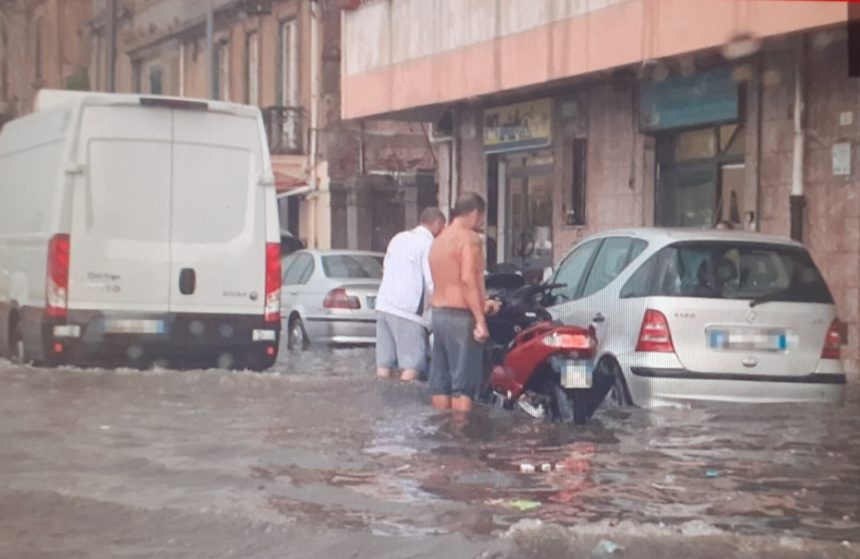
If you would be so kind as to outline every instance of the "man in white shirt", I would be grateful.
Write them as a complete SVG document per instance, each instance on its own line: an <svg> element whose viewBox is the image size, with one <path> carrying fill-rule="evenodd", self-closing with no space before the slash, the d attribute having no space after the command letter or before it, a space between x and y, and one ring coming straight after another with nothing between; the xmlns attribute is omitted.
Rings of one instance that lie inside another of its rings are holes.
<svg viewBox="0 0 860 559"><path fill-rule="evenodd" d="M433 283L428 260L429 251L434 239L445 228L446 218L439 208L426 208L421 213L418 226L411 230L399 233L389 243L385 256L383 278L379 289L376 306L377 316L377 341L376 345L377 375L386 378L390 377L395 369L401 370L401 380L410 381L427 372L429 321L428 315L433 289Z"/></svg>

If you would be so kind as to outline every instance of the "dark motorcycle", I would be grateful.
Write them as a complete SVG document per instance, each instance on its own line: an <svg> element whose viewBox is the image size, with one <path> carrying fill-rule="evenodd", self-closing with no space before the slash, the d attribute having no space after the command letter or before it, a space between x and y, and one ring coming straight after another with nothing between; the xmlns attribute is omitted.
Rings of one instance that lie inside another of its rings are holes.
<svg viewBox="0 0 860 559"><path fill-rule="evenodd" d="M507 409L519 408L533 417L559 422L585 424L601 404L612 387L614 381L613 376L593 367L597 343L593 329L564 325L554 320L544 307L548 292L565 286L556 284L528 285L521 275L513 273L491 274L485 279L488 296L502 302L501 311L487 319L490 338L486 348L485 360L486 370L485 397L489 402Z"/></svg>

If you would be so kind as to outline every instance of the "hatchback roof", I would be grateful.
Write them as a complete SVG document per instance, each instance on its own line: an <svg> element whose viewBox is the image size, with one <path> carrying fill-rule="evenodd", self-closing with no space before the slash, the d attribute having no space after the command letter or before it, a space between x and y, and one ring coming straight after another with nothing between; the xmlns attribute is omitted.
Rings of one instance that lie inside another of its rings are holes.
<svg viewBox="0 0 860 559"><path fill-rule="evenodd" d="M802 244L789 238L785 237L752 232L732 230L679 228L640 227L608 230L586 237L586 239L602 238L614 236L631 236L659 244L666 244L682 240L701 241L729 241L766 243L800 247Z"/></svg>

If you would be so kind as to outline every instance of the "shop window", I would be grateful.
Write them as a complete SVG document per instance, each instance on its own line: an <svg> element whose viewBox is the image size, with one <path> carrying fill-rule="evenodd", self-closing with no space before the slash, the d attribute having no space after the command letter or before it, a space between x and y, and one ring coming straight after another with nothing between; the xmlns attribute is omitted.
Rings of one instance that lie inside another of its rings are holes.
<svg viewBox="0 0 860 559"><path fill-rule="evenodd" d="M731 123L665 134L658 137L657 149L658 165L658 182L655 217L657 225L675 227L713 227L722 220L740 226L744 212L744 190L746 181L745 152L745 126L741 123Z"/></svg>
<svg viewBox="0 0 860 559"><path fill-rule="evenodd" d="M571 194L570 205L565 220L566 226L583 226L586 222L586 194L587 172L587 157L588 143L586 138L578 138L574 140L572 148L572 161Z"/></svg>

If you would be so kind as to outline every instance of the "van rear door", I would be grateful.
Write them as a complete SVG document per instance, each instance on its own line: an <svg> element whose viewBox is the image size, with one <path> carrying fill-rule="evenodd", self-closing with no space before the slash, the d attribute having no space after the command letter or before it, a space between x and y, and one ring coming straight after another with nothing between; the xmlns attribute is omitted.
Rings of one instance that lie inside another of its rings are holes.
<svg viewBox="0 0 860 559"><path fill-rule="evenodd" d="M259 185L264 163L259 119L253 116L206 110L175 110L173 124L172 216L170 221L172 260L169 282L171 312L194 313L262 315L265 296L265 190Z"/></svg>
<svg viewBox="0 0 860 559"><path fill-rule="evenodd" d="M71 235L69 290L69 309L166 313L168 309L168 290L170 269L171 137L171 109L113 105L109 106L84 106L82 113L78 143L78 162L84 164L84 173L78 177L73 193L73 208L70 231Z"/></svg>

